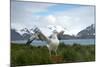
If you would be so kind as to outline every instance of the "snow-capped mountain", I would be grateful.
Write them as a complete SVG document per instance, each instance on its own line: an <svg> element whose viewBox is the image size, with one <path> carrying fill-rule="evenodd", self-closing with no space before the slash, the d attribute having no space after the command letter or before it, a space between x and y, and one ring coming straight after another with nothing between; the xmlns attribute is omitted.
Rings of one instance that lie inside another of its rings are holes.
<svg viewBox="0 0 100 67"><path fill-rule="evenodd" d="M80 31L77 35L78 37L83 38L94 38L95 36L95 24L93 24Z"/></svg>
<svg viewBox="0 0 100 67"><path fill-rule="evenodd" d="M11 29L11 41L18 40L23 40L24 39L15 29Z"/></svg>
<svg viewBox="0 0 100 67"><path fill-rule="evenodd" d="M34 32L33 31L34 29L33 28L31 29L24 28L19 30L13 29L11 29L11 36L12 40L25 40L29 38ZM17 34L19 35L16 35ZM17 38L18 37L20 38Z"/></svg>
<svg viewBox="0 0 100 67"><path fill-rule="evenodd" d="M34 31L33 33L31 29L24 28L16 31L21 35L25 34L29 34L34 33Z"/></svg>

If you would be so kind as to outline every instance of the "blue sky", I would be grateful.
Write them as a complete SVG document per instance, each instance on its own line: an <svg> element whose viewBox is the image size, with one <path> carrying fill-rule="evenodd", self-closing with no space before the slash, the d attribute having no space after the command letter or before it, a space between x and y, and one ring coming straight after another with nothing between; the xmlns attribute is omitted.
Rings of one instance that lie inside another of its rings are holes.
<svg viewBox="0 0 100 67"><path fill-rule="evenodd" d="M80 5L72 5L60 4L57 4L53 5L47 8L48 11L40 12L34 14L40 15L44 15L42 16L47 15L54 14L56 12L61 12L75 8L80 7Z"/></svg>
<svg viewBox="0 0 100 67"><path fill-rule="evenodd" d="M65 32L65 34L72 34L76 35L79 31L85 28L90 25L95 23L95 6L84 6L80 5L64 4L60 4L50 3L46 3L30 2L20 2L12 1L11 4L11 27L16 29L19 30L26 27L27 28L33 28L35 25L39 27L44 33L49 35L50 33L50 29L48 29L48 27L52 27L52 29L54 29L53 27L56 26L56 30L59 31L64 30Z"/></svg>

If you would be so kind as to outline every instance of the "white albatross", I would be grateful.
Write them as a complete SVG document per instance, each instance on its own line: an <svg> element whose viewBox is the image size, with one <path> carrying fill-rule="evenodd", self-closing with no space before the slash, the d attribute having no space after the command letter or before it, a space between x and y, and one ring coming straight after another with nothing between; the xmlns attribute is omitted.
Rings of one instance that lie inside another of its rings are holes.
<svg viewBox="0 0 100 67"><path fill-rule="evenodd" d="M35 33L29 38L26 44L30 44L33 40L38 39L43 40L41 41L45 40L47 43L47 45L46 45L49 51L50 57L51 55L51 51L54 51L57 57L57 49L59 45L59 41L57 36L63 33L63 31L59 33L55 30L53 32L51 36L50 37L46 37L40 30L40 29L36 27L34 30Z"/></svg>

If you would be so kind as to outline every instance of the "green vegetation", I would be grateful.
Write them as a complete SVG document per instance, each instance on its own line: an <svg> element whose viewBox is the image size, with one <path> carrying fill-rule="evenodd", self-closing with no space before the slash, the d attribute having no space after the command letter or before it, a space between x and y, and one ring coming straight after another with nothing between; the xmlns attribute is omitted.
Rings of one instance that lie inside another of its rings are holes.
<svg viewBox="0 0 100 67"><path fill-rule="evenodd" d="M47 47L45 46L37 46L39 47L29 45L15 44L11 44L11 65L16 66L31 65L35 65L39 64L38 65L42 64L46 64L61 63L67 63L78 62L82 62L95 61L95 45L84 45L76 44L70 45L66 45L63 43L62 42L59 46L58 51L58 56L54 56L54 55L50 57L48 51Z"/></svg>

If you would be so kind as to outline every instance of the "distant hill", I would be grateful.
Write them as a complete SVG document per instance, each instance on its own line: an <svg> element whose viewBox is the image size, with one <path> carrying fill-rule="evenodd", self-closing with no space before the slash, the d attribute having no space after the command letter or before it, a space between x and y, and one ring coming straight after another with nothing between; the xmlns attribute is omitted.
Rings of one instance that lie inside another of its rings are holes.
<svg viewBox="0 0 100 67"><path fill-rule="evenodd" d="M78 38L95 38L95 25L93 24L80 31L77 35Z"/></svg>
<svg viewBox="0 0 100 67"><path fill-rule="evenodd" d="M60 39L64 39L62 40L67 39L75 39L77 38L73 35L63 34L64 35L60 36ZM59 37L59 36L58 35L58 37Z"/></svg>
<svg viewBox="0 0 100 67"><path fill-rule="evenodd" d="M11 38L12 42L14 40L23 40L24 39L18 32L17 33L15 29L11 29Z"/></svg>
<svg viewBox="0 0 100 67"><path fill-rule="evenodd" d="M33 34L30 32L31 31L26 28L19 30L11 29L11 39L12 41L17 40L26 40Z"/></svg>

